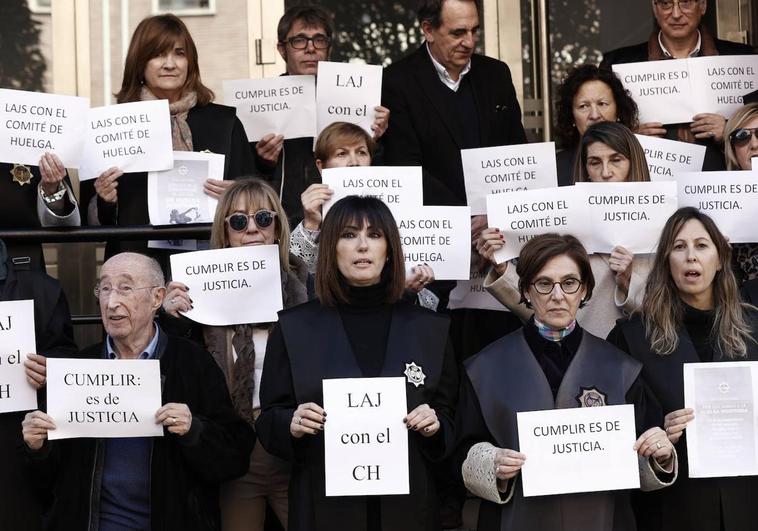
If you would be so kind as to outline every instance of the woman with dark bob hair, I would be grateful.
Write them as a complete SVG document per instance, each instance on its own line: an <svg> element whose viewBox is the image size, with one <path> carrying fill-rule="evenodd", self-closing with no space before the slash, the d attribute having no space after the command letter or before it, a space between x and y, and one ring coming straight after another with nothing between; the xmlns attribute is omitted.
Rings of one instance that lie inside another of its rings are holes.
<svg viewBox="0 0 758 531"><path fill-rule="evenodd" d="M167 99L169 103L173 151L207 151L225 155L223 180L207 179L204 188L205 193L217 198L229 184L229 180L253 173L254 163L245 132L234 108L211 103L215 94L201 82L196 46L185 24L176 15L166 14L143 19L134 31L126 57L121 90L115 95L118 103ZM147 173L130 174L125 179L121 170L115 167L104 171L92 184L84 183L82 192L82 206L90 205L89 224L112 225L149 225L147 198ZM146 242L109 242L106 252L107 257L122 251L146 252Z"/></svg>
<svg viewBox="0 0 758 531"><path fill-rule="evenodd" d="M663 228L641 309L628 320L620 322L607 339L642 363L642 374L660 403L665 415L663 426L682 459L680 479L671 489L639 497L638 517L643 530L745 531L755 529L758 513L755 495L758 490L758 477L689 479L685 428L694 417L693 410L684 408L683 363L699 362L758 361L758 345L755 340L758 313L755 308L741 302L736 281L731 266L731 252L729 243L710 217L691 207L684 207L674 213Z"/></svg>
<svg viewBox="0 0 758 531"><path fill-rule="evenodd" d="M519 472L528 456L520 452L517 425L517 412L608 405L634 404L638 437L636 445L642 489L657 489L672 483L676 475L676 454L664 431L659 426L663 415L640 376L641 364L612 345L582 329L576 320L577 310L592 297L595 284L587 252L574 236L549 233L535 237L523 247L518 260L519 290L523 301L534 310L534 315L522 328L493 343L466 362L457 413L457 425L460 444L457 454L463 480L469 491L482 498L477 527L478 531L539 531L546 530L623 531L636 529L627 491L617 491L564 495L524 497Z"/></svg>
<svg viewBox="0 0 758 531"><path fill-rule="evenodd" d="M572 177L575 164L576 150L579 140L589 126L602 121L619 122L634 131L638 125L638 107L617 76L611 70L603 70L594 65L582 65L572 70L559 88L558 95L556 133L562 150L557 153L558 185L563 186L573 184Z"/></svg>
<svg viewBox="0 0 758 531"><path fill-rule="evenodd" d="M449 318L402 301L405 267L396 221L385 204L377 198L350 196L335 203L323 221L316 277L317 300L282 312L269 338L261 386L261 413L255 428L265 449L291 462L289 530L294 531L343 529L358 530L439 530L439 517L430 461L442 458L451 444L453 435L452 416L458 388L456 365L448 338ZM409 496L325 497L324 442L323 429L328 414L323 409L322 380L332 378L380 377L406 377L408 413L403 420L409 430ZM409 375L410 366L426 375L421 384Z"/></svg>

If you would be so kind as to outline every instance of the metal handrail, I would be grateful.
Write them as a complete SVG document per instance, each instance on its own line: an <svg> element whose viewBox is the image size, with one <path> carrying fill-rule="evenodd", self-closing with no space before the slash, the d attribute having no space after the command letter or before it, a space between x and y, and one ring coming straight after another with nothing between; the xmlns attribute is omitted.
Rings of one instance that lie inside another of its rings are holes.
<svg viewBox="0 0 758 531"><path fill-rule="evenodd" d="M208 223L198 224L166 225L156 226L110 226L66 227L23 229L12 229L0 230L0 239L8 242L47 243L86 242L102 242L112 240L120 241L127 240L209 239L212 224Z"/></svg>

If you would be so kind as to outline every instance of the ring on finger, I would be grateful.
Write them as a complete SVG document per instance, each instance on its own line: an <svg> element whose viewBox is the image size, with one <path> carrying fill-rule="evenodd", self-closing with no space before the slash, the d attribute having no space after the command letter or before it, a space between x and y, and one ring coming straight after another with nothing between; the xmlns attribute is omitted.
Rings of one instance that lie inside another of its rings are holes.
<svg viewBox="0 0 758 531"><path fill-rule="evenodd" d="M656 444L656 447L659 451L662 447L662 445L660 441L658 441L654 444Z"/></svg>

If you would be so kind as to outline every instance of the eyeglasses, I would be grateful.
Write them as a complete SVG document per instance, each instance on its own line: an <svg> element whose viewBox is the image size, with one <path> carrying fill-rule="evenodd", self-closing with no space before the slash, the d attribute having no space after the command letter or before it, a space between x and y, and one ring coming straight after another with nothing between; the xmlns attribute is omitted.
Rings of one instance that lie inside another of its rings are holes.
<svg viewBox="0 0 758 531"><path fill-rule="evenodd" d="M655 4L659 7L660 10L666 13L671 12L676 4L682 12L688 13L694 11L700 3L700 0L655 0Z"/></svg>
<svg viewBox="0 0 758 531"><path fill-rule="evenodd" d="M548 279L539 279L531 284L538 293L545 295L552 293L553 289L556 284L560 286L564 294L573 294L579 291L582 284L581 280L571 277L558 282L554 282Z"/></svg>
<svg viewBox="0 0 758 531"><path fill-rule="evenodd" d="M108 299L113 292L124 298L131 298L138 290L151 289L161 286L153 286L135 287L127 285L123 285L118 287L107 285L102 286L98 285L93 290L94 296L98 299Z"/></svg>
<svg viewBox="0 0 758 531"><path fill-rule="evenodd" d="M247 230L249 224L249 220L252 219L256 226L260 229L264 229L268 227L273 223L277 213L264 209L262 209L252 214L235 213L224 219L233 231L240 232Z"/></svg>
<svg viewBox="0 0 758 531"><path fill-rule="evenodd" d="M331 43L331 38L323 35L317 35L313 37L298 36L292 37L282 42L281 44L289 44L293 49L300 50L306 49L309 42L313 44L314 48L319 50L328 48Z"/></svg>
<svg viewBox="0 0 758 531"><path fill-rule="evenodd" d="M741 147L745 145L750 142L751 139L754 135L758 140L758 128L739 128L734 131L729 135L730 143L734 146Z"/></svg>

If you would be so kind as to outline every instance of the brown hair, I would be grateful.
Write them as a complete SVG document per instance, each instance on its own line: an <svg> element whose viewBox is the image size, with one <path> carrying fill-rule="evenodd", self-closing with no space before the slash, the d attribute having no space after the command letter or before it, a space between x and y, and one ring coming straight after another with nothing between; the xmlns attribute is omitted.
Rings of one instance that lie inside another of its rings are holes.
<svg viewBox="0 0 758 531"><path fill-rule="evenodd" d="M225 219L233 212L236 205L240 203L240 199L249 209L257 210L261 208L271 209L276 215L274 220L277 240L280 252L280 263L283 271L289 271L289 247L290 235L289 224L286 214L276 193L268 184L257 178L239 178L223 193L219 199L214 218L211 234L211 248L218 249L229 247L229 242Z"/></svg>
<svg viewBox="0 0 758 531"><path fill-rule="evenodd" d="M519 255L516 271L519 278L519 290L521 297L520 302L531 308L531 304L527 300L525 294L537 276L551 259L564 254L575 262L579 270L582 283L586 290L586 294L579 307L583 307L586 303L591 298L595 283L587 251L578 239L571 235L560 235L556 233L546 233L534 237L525 244Z"/></svg>
<svg viewBox="0 0 758 531"><path fill-rule="evenodd" d="M741 128L750 121L758 116L758 103L752 103L739 108L728 121L725 127L724 134L725 156L726 156L727 170L742 170L738 163L734 149L731 143L730 136L734 131Z"/></svg>
<svg viewBox="0 0 758 531"><path fill-rule="evenodd" d="M420 25L427 21L433 29L437 29L442 25L442 10L446 0L419 0L417 4L417 19ZM470 1L474 3L481 18L482 11L480 5L480 0L462 0L465 1Z"/></svg>
<svg viewBox="0 0 758 531"><path fill-rule="evenodd" d="M326 306L348 303L347 284L338 267L337 258L337 246L345 226L354 225L361 227L365 225L381 231L387 243L387 261L382 271L382 281L387 284L385 302L394 303L400 300L404 291L405 279L405 266L400 237L395 219L386 204L375 197L348 196L336 202L331 208L323 221L321 229L315 286L316 293L322 304Z"/></svg>
<svg viewBox="0 0 758 531"><path fill-rule="evenodd" d="M319 135L316 141L314 153L315 158L325 163L333 155L337 148L346 143L355 143L364 141L369 151L370 156L373 158L377 145L373 139L364 129L357 125L345 122L334 122L325 128Z"/></svg>
<svg viewBox="0 0 758 531"><path fill-rule="evenodd" d="M625 126L616 122L598 122L587 128L579 143L577 156L573 172L573 182L590 182L587 170L587 150L590 145L597 142L604 144L625 157L630 161L630 167L626 182L633 182L650 181L649 170L644 151L634 134Z"/></svg>
<svg viewBox="0 0 758 531"><path fill-rule="evenodd" d="M331 39L334 32L334 26L332 20L332 16L325 10L319 6L311 5L297 5L288 9L281 18L278 23L277 32L278 43L281 45L285 44L286 38L296 21L300 21L307 27L315 27L319 26L323 27L327 37Z"/></svg>
<svg viewBox="0 0 758 531"><path fill-rule="evenodd" d="M196 92L198 106L208 105L214 98L214 93L201 82L196 46L186 26L177 16L170 14L165 14L146 18L141 21L133 33L125 62L121 90L115 95L118 103L122 103L140 101L141 87L144 83L144 74L147 63L152 59L172 49L175 44L180 43L184 45L188 64L187 78L182 91L190 90Z"/></svg>

